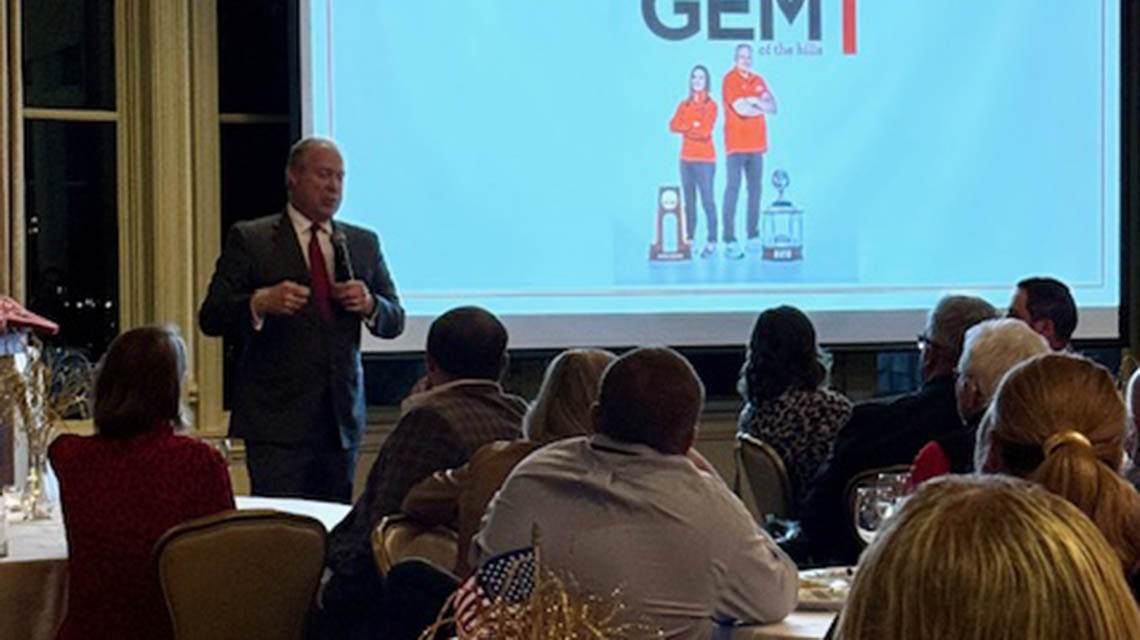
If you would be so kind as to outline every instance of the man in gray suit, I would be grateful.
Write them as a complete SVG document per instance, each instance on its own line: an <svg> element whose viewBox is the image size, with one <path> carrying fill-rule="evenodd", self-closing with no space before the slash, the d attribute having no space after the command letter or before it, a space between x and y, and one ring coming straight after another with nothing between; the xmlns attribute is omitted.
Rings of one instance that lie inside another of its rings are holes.
<svg viewBox="0 0 1140 640"><path fill-rule="evenodd" d="M227 335L243 343L231 405L230 435L244 439L253 495L292 496L350 502L353 473L366 420L360 352L361 322L375 335L392 339L403 331L404 315L374 232L332 219L340 204L344 177L343 160L333 141L307 137L291 147L285 172L288 201L282 213L235 224L230 230L199 314L200 329L208 336Z"/></svg>

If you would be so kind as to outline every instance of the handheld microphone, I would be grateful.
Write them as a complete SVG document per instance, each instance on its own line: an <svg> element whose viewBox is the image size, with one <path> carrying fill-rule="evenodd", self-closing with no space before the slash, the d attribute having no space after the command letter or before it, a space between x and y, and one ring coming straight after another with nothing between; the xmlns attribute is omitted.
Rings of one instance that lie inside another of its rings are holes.
<svg viewBox="0 0 1140 640"><path fill-rule="evenodd" d="M346 237L342 231L338 230L334 232L332 239L336 248L336 253L342 262L344 268L344 272L349 280L355 280L355 275L351 260Z"/></svg>

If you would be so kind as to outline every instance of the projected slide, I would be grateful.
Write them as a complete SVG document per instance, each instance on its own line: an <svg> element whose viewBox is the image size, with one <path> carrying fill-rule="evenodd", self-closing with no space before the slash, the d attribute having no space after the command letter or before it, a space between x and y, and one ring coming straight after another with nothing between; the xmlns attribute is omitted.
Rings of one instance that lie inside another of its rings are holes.
<svg viewBox="0 0 1140 640"><path fill-rule="evenodd" d="M1027 275L1050 274L1070 284L1082 309L1081 335L1115 335L1119 287L1119 1L1043 3L1038 0L752 0L732 3L715 0L449 1L310 0L307 15L306 129L341 142L348 176L340 217L376 229L410 314L427 317L460 303L479 303L502 314L548 319L601 316L652 326L660 318L676 317L687 334L649 336L671 343L741 342L747 334L718 335L717 313L749 318L765 307L788 302L812 312L830 341L912 338L911 320L886 330L873 319L928 308L945 290L972 292L1005 307L1014 282Z"/></svg>

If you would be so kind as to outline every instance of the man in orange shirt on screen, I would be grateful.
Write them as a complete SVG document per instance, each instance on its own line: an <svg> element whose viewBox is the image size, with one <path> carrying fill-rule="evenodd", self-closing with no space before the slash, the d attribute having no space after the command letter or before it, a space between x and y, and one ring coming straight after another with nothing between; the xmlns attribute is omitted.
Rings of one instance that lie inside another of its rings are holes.
<svg viewBox="0 0 1140 640"><path fill-rule="evenodd" d="M725 143L727 158L727 181L723 206L725 251L727 256L734 259L744 258L744 254L735 239L735 213L742 173L746 178L748 194L747 207L747 246L750 251L760 251L759 221L763 155L768 149L765 114L775 114L777 109L775 100L762 77L752 71L752 46L740 43L735 50L735 67L723 78L722 91L725 114Z"/></svg>

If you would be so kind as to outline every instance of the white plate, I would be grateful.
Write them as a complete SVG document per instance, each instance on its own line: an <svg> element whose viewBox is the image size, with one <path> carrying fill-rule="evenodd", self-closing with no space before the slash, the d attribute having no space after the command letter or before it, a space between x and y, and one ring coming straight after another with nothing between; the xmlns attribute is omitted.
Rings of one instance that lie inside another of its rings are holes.
<svg viewBox="0 0 1140 640"><path fill-rule="evenodd" d="M799 604L798 608L802 610L812 610L835 611L840 610L845 602L853 580L855 571L855 567L828 567L817 569L807 570L799 572L800 584L798 592Z"/></svg>

